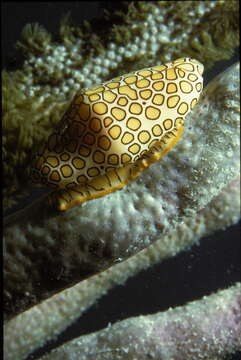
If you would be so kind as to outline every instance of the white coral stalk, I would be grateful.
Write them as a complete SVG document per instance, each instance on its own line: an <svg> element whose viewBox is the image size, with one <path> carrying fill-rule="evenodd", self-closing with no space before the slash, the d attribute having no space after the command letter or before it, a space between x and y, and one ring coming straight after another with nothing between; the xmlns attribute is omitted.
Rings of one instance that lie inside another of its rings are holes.
<svg viewBox="0 0 241 360"><path fill-rule="evenodd" d="M237 222L240 216L240 180L239 177L231 182L212 202L195 216L178 225L175 231L171 231L161 238L155 243L124 262L117 264L109 269L86 280L81 282L70 288L61 292L15 317L6 324L4 330L4 347L6 355L6 360L17 359L21 360L37 348L42 346L47 342L67 328L71 324L96 302L99 298L107 293L110 289L118 284L123 284L129 277L133 276L138 272L168 257L172 256L195 243L202 237L216 230L221 229Z"/></svg>
<svg viewBox="0 0 241 360"><path fill-rule="evenodd" d="M241 306L241 285L239 284L226 290L221 291L197 301L192 302L185 306L169 310L165 312L152 315L130 318L109 326L105 329L95 333L78 338L64 345L40 359L45 360L128 360L146 360L150 359L167 360L173 359L180 360L222 359L224 356L241 347L241 324L240 320Z"/></svg>

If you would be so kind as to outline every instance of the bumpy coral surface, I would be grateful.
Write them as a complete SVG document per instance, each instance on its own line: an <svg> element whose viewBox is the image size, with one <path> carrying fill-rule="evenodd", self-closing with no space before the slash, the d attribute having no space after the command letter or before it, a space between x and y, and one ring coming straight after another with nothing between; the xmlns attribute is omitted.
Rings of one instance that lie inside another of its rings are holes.
<svg viewBox="0 0 241 360"><path fill-rule="evenodd" d="M52 130L53 125L57 123L75 92L80 88L88 87L92 85L136 69L161 64L184 55L195 58L203 63L206 69L216 61L229 58L239 42L238 21L238 1L189 1L185 2L167 1L158 2L141 2L122 4L122 11L109 14L108 21L109 27L101 31L87 24L79 26L75 26L65 19L62 23L60 30L61 43L55 42L47 31L37 24L26 25L22 35L22 39L18 44L18 48L25 58L23 67L17 71L12 73L3 72L3 149L5 178L12 180L4 184L4 203L6 208L16 203L16 199L29 193L25 186L29 181L27 169L33 152ZM119 25L111 26L112 22L116 21Z"/></svg>
<svg viewBox="0 0 241 360"><path fill-rule="evenodd" d="M236 176L239 172L238 124L239 120L238 79L237 65L209 85L198 110L189 118L183 139L178 148L156 166L152 166L141 178L126 189L72 210L61 216L48 212L44 198L23 212L7 220L9 227L4 230L6 314L10 316L23 311L33 304L38 304L10 320L5 327L5 352L9 359L23 359L35 349L41 346L64 329L101 296L115 284L123 283L132 274L191 245L205 234L237 222L240 216L239 180ZM18 72L3 72L3 140L4 174L7 181L4 185L4 205L7 209L20 198L29 193L27 169L33 152L46 138L60 118L75 92L79 89L143 67L161 64L182 56L194 57L201 61L207 69L219 60L228 59L239 42L238 22L239 14L237 1L162 1L150 2L122 3L120 12L107 15L105 30L97 31L94 23L76 26L65 19L62 23L60 31L61 42L54 42L51 35L39 25L26 25L18 47L25 59L23 66ZM220 347L228 341L228 353L238 349L235 334L234 314L240 317L240 309L235 301L235 291L241 292L238 285L227 294L221 293L216 320L228 314ZM205 303L200 323L205 319L206 330L200 333L201 346L213 350L209 339L215 341L220 322L215 322L215 316L209 324ZM114 263L118 264L40 303L42 299L80 279L80 273L84 276L104 269ZM99 347L91 349L93 357L113 358L112 348ZM117 263L141 249L145 249L122 263ZM72 350L66 346L66 356L75 355ZM194 348L195 341L193 337L187 351ZM199 303L191 317L198 314L201 304ZM180 343L174 333L173 346ZM225 352L219 347L217 351L217 356ZM159 238L148 250L144 248ZM126 356L125 347L118 354ZM207 357L215 356L210 352Z"/></svg>
<svg viewBox="0 0 241 360"><path fill-rule="evenodd" d="M137 179L121 190L75 207L61 214L55 214L46 206L44 198L21 213L5 231L6 255L6 302L15 307L23 306L22 302L34 301L32 296L25 297L24 293L35 294L36 284L41 283L42 290L38 285L38 295L45 298L49 292L42 267L48 258L48 264L45 268L57 282L52 284L52 290L70 282L77 281L84 275L104 269L118 259L125 259L152 243L171 228L175 228L185 216L191 216L208 204L213 197L219 194L223 187L239 174L239 90L238 65L234 65L227 71L216 78L208 85L200 102L186 120L187 125L182 141L162 160L152 165ZM72 268L70 278L59 281L58 274L63 263ZM16 285L16 267L18 280ZM34 267L29 276L29 269ZM18 247L13 246L18 242Z"/></svg>

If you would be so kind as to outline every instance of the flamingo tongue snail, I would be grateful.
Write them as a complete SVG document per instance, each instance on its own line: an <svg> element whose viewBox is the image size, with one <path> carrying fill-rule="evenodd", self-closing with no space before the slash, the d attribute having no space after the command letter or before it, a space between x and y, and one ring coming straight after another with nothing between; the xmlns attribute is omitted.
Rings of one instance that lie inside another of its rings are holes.
<svg viewBox="0 0 241 360"><path fill-rule="evenodd" d="M184 126L184 118L195 106L199 98L203 85L202 75L204 66L195 59L181 58L164 65L147 68L124 75L90 89L83 89L77 93L56 129L49 137L46 143L36 155L31 175L33 182L46 186L54 187L54 191L48 196L50 203L60 210L65 210L77 204L109 193L121 188L137 177L148 166L158 160L174 146L182 134Z"/></svg>

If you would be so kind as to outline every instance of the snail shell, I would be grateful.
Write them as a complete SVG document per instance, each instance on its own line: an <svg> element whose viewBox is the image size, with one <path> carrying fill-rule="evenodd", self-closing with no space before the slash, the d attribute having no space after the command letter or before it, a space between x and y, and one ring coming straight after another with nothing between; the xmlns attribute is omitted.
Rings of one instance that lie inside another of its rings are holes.
<svg viewBox="0 0 241 360"><path fill-rule="evenodd" d="M102 196L121 188L137 177L149 165L158 160L172 148L180 137L183 131L185 117L194 107L198 101L203 85L202 75L204 66L195 59L181 58L164 65L147 68L124 75L89 89L78 91L55 131L49 137L46 143L36 156L32 171L32 181L43 186L49 186L55 189L49 196L49 201L60 210L65 210L78 203Z"/></svg>

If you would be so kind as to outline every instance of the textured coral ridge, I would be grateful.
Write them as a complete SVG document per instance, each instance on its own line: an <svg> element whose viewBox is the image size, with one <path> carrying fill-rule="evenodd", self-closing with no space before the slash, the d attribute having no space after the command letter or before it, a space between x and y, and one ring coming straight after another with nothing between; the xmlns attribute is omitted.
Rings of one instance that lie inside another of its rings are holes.
<svg viewBox="0 0 241 360"><path fill-rule="evenodd" d="M182 58L164 65L142 69L119 77L90 89L78 92L58 126L50 136L44 149L38 154L33 171L33 180L42 185L48 185L58 189L54 195L50 195L57 204L58 209L65 210L77 203L105 195L124 186L135 179L147 167L161 158L173 147L183 133L184 119L197 103L203 87L202 82L203 65L194 59Z"/></svg>
<svg viewBox="0 0 241 360"><path fill-rule="evenodd" d="M227 187L204 208L193 217L186 218L183 222L178 225L174 231L171 227L168 233L152 245L123 262L115 265L103 272L81 282L72 287L62 291L41 303L22 313L8 322L4 329L4 347L9 359L23 359L35 349L41 347L42 345L56 336L76 320L102 296L109 290L118 284L123 284L129 277L134 275L138 272L168 257L173 256L185 248L189 247L204 236L209 234L214 231L234 224L240 219L240 178L238 177L230 182ZM210 332L210 327L207 327L208 334L208 338L211 339ZM200 341L206 342L206 338L204 334ZM234 345L232 339L230 338L230 349ZM175 341L175 337L173 337L173 344Z"/></svg>
<svg viewBox="0 0 241 360"><path fill-rule="evenodd" d="M231 353L236 349L240 348L241 344L241 324L240 320L241 306L241 284L237 285L184 306L169 310L163 313L158 313L153 315L143 316L128 319L112 325L105 329L95 333L78 338L62 346L58 349L43 357L42 360L79 360L77 359L86 360L92 358L102 360L124 360L128 359L133 360L144 360L151 359L168 360L172 359L185 360L195 360L207 358L212 359L222 359L227 354Z"/></svg>
<svg viewBox="0 0 241 360"><path fill-rule="evenodd" d="M164 63L184 55L192 57L204 63L206 69L216 61L229 58L234 48L239 43L238 26L238 1L161 1L159 2L140 2L121 4L125 8L122 12L109 14L108 20L109 28L103 31L87 24L79 27L71 25L67 20L63 21L60 28L60 35L62 43L53 42L50 34L39 25L27 25L24 29L21 42L17 46L26 59L21 70L11 73L3 72L3 128L4 132L3 141L4 168L5 178L9 180L4 185L4 204L7 208L16 202L16 198L26 193L26 184L28 180L27 172L23 176L23 168L27 168L30 162L30 156L33 152L33 146L37 147L49 134L52 130L52 126L58 122L68 102L79 88L84 88L133 70L151 65ZM114 26L111 21L119 23Z"/></svg>
<svg viewBox="0 0 241 360"><path fill-rule="evenodd" d="M214 196L218 195L224 186L239 174L239 67L237 63L211 82L207 87L200 102L186 120L189 125L186 129L182 141L161 161L152 165L135 181L122 190L85 203L57 216L50 216L43 200L39 209L35 210L36 206L26 210L25 219L20 217L19 221L4 231L6 250L6 284L5 289L8 312L14 313L28 304L38 301L36 295L45 297L49 295L49 287L43 267L56 282L52 281L52 291L56 291L60 287L80 279L80 275L103 269L117 260L124 259L154 242L164 233L178 225L186 215L193 215L208 204ZM62 270L69 272L70 277L62 281Z"/></svg>

